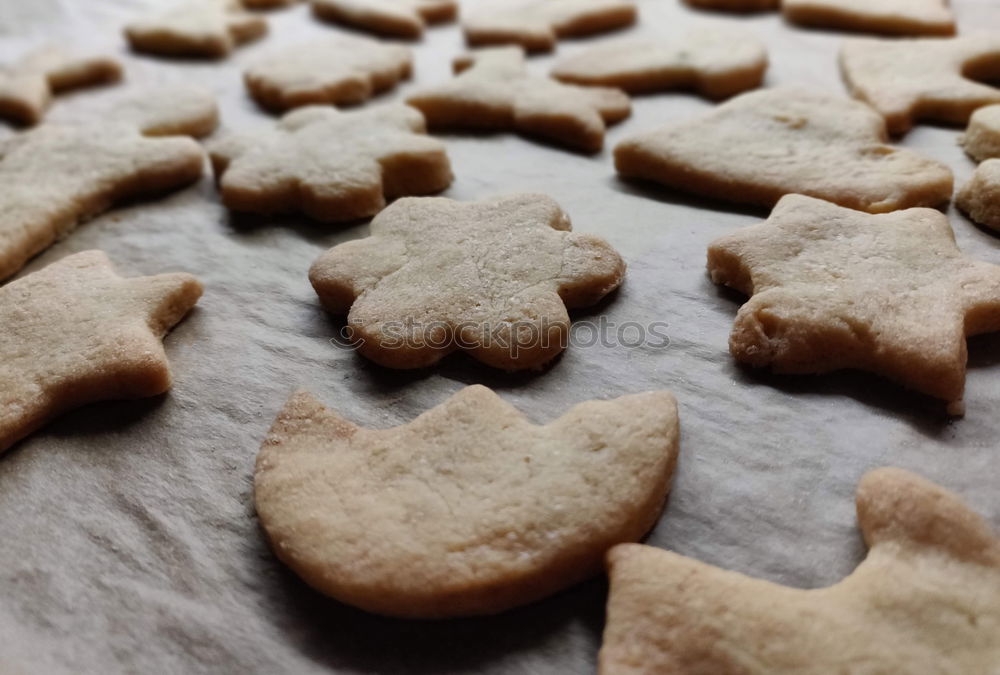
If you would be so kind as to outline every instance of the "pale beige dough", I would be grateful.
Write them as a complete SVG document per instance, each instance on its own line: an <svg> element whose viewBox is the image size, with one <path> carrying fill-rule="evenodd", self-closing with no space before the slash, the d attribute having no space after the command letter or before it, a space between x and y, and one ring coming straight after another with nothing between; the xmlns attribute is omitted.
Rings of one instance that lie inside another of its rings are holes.
<svg viewBox="0 0 1000 675"><path fill-rule="evenodd" d="M312 0L311 5L314 15L324 20L347 25L374 33L393 37L415 39L421 36L427 24L432 24L453 21L458 13L458 0Z"/></svg>
<svg viewBox="0 0 1000 675"><path fill-rule="evenodd" d="M626 266L612 247L600 237L570 232L570 220L555 201L543 194L514 194L466 204L442 198L412 198L399 200L372 220L369 237L340 244L319 257L308 275L325 308L334 313L348 313L348 323L363 355L386 367L414 368L432 365L454 350L465 350L475 359L507 371L538 368L559 354L567 344L570 320L566 309L593 305L622 283Z"/></svg>
<svg viewBox="0 0 1000 675"><path fill-rule="evenodd" d="M975 81L1000 79L1000 33L983 33L953 38L883 39L860 38L845 41L839 59L842 75L853 96L867 103L884 116L891 134L904 134L919 120L965 124L974 110L987 104L1000 103L1000 89Z"/></svg>
<svg viewBox="0 0 1000 675"><path fill-rule="evenodd" d="M411 618L438 618L495 613L545 597L599 573L605 552L614 544L639 540L656 522L667 494L679 447L677 405L671 393L655 392L582 403L546 426L535 426L490 390L478 385L465 388L408 424L385 430L364 429L347 421L303 391L293 396L279 415L257 458L255 497L258 515L277 556L317 590L371 612Z"/></svg>
<svg viewBox="0 0 1000 675"><path fill-rule="evenodd" d="M115 274L104 252L89 251L72 255L0 288L0 453L63 412L96 401L154 396L168 390L171 384L171 375L161 339L201 297L202 285L188 273L124 279Z"/></svg>
<svg viewBox="0 0 1000 675"><path fill-rule="evenodd" d="M456 77L448 83L419 90L407 98L407 103L421 109L431 129L511 130L584 152L597 152L602 148L606 126L625 119L631 112L631 101L622 90L603 87L585 87L563 84L547 77L531 75L527 69L523 50L517 47L499 47L480 50L455 60Z"/></svg>
<svg viewBox="0 0 1000 675"><path fill-rule="evenodd" d="M1000 232L1000 159L988 159L978 166L972 178L962 188L957 195L955 204L975 222Z"/></svg>
<svg viewBox="0 0 1000 675"><path fill-rule="evenodd" d="M157 55L191 57L217 58L226 57L236 46L261 38L267 31L267 23L263 18L245 11L238 0L188 0L165 10L137 20L125 26L125 34L133 50Z"/></svg>
<svg viewBox="0 0 1000 675"><path fill-rule="evenodd" d="M872 215L800 195L785 196L764 223L747 227L712 242L708 252L708 267L712 280L752 297L739 309L730 338L730 351L738 361L756 367L769 367L780 373L824 373L846 368L866 370L888 377L912 389L947 401L953 414L961 414L967 359L966 336L1000 330L1000 267L966 257L958 250L947 217L937 210L922 208Z"/></svg>
<svg viewBox="0 0 1000 675"><path fill-rule="evenodd" d="M946 165L907 149L889 146L883 119L864 104L836 95L791 86L745 93L692 120L671 123L659 129L625 139L615 149L615 165L621 176L649 180L682 190L734 202L771 206L786 193L802 193L870 212L885 212L913 206L937 206L950 200L954 176Z"/></svg>
<svg viewBox="0 0 1000 675"><path fill-rule="evenodd" d="M452 181L451 166L443 144L425 134L424 120L417 110L401 104L391 104L358 111L340 112L328 107L306 106L285 115L275 127L232 134L210 144L209 150L224 205L236 211L265 214L302 212L314 219L331 222L345 222L371 216L385 207L386 201L402 196L436 193L446 188Z"/></svg>
<svg viewBox="0 0 1000 675"><path fill-rule="evenodd" d="M710 98L724 98L761 85L768 63L767 52L762 42L750 32L740 29L705 26L673 39L629 38L599 44L557 62L551 74L557 79L575 84L617 87L629 93L640 93L689 87Z"/></svg>
<svg viewBox="0 0 1000 675"><path fill-rule="evenodd" d="M956 29L954 16L947 0L783 0L782 9L784 18L799 25L892 35L953 35Z"/></svg>
<svg viewBox="0 0 1000 675"><path fill-rule="evenodd" d="M600 675L634 675L670 673L701 673L717 675L826 675L834 673L884 675L991 675L1000 661L1000 543L986 522L952 493L903 469L883 468L866 473L857 489L857 518L869 552L851 575L833 586L806 590L783 586L729 571L654 547L623 543L608 554L610 590L599 668Z"/></svg>
<svg viewBox="0 0 1000 675"><path fill-rule="evenodd" d="M698 9L738 12L744 13L765 11L779 8L781 4L781 0L686 0L687 4Z"/></svg>
<svg viewBox="0 0 1000 675"><path fill-rule="evenodd" d="M310 104L356 104L366 101L374 95L392 88L401 80L410 77L412 64L412 53L407 47L349 35L338 35L300 44L277 51L259 59L246 70L244 77L247 88L258 103L269 110L281 111Z"/></svg>
<svg viewBox="0 0 1000 675"><path fill-rule="evenodd" d="M474 46L516 44L530 52L539 51L551 51L559 38L582 36L618 29L633 24L637 17L637 10L633 0L494 0L477 3L463 19L463 30L468 44Z"/></svg>
<svg viewBox="0 0 1000 675"><path fill-rule="evenodd" d="M1000 104L981 107L971 115L967 129L960 139L960 143L971 157L978 161L994 158L1000 158Z"/></svg>

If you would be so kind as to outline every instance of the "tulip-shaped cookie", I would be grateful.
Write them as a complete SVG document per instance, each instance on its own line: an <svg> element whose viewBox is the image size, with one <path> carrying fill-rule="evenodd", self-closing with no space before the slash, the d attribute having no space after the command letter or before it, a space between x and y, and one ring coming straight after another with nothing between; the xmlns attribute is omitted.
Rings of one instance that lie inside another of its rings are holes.
<svg viewBox="0 0 1000 675"><path fill-rule="evenodd" d="M946 215L931 209L911 209L873 216L800 195L783 197L765 223L747 227L712 242L708 254L708 268L713 280L753 297L739 309L730 338L730 351L738 361L757 367L769 366L780 373L822 373L848 368L872 371L949 403L952 413L961 415L967 359L966 336L1000 330L1000 267L968 258L958 250Z"/></svg>
<svg viewBox="0 0 1000 675"><path fill-rule="evenodd" d="M517 44L529 51L551 51L559 38L589 35L625 27L635 22L637 10L632 0L487 0L475 3L463 21L463 29L468 43L473 46L488 45Z"/></svg>
<svg viewBox="0 0 1000 675"><path fill-rule="evenodd" d="M423 34L426 24L453 21L458 12L458 0L312 0L311 6L314 14L324 20L342 24L377 34L402 38L417 39Z"/></svg>
<svg viewBox="0 0 1000 675"><path fill-rule="evenodd" d="M103 251L88 251L65 258L23 278L0 287L0 453L59 414L88 403L111 399L149 397L165 392L171 386L171 376L161 339L201 297L202 285L189 274L167 274L153 277L123 278L116 275Z"/></svg>
<svg viewBox="0 0 1000 675"><path fill-rule="evenodd" d="M987 522L947 490L902 469L881 468L864 475L857 489L857 518L870 552L851 575L831 587L806 590L787 587L722 569L660 549L630 543L613 548L608 557L610 587L604 640L599 659L600 675L696 673L727 675L825 675L830 673L991 675L1000 661L1000 543Z"/></svg>
<svg viewBox="0 0 1000 675"><path fill-rule="evenodd" d="M429 366L455 350L463 350L487 364L509 370L538 368L561 352L568 341L569 319L566 309L592 305L621 284L626 267L619 256L602 238L570 232L569 218L550 197L534 194L516 194L468 204L441 198L402 199L385 210L371 222L371 236L337 245L319 258L311 269L309 277L324 306L333 313L348 313L348 322L362 354L382 365L399 369Z"/></svg>
<svg viewBox="0 0 1000 675"><path fill-rule="evenodd" d="M620 175L654 181L670 187L733 202L772 206L784 195L798 192L857 209L877 213L915 206L937 206L950 200L953 186L952 172L946 165L910 150L889 146L883 119L867 106L844 97L793 87L782 87L743 94L690 121L674 122L656 130L625 139L615 149L615 164Z"/></svg>
<svg viewBox="0 0 1000 675"><path fill-rule="evenodd" d="M410 618L436 618L490 614L538 600L599 573L605 552L615 544L637 541L655 524L666 498L678 451L678 420L675 399L663 391L579 404L549 425L535 426L486 387L471 385L404 426L375 431L353 425L303 391L293 396L279 415L259 453L255 475L255 500L259 518L277 556L313 587L341 601L377 613Z"/></svg>
<svg viewBox="0 0 1000 675"><path fill-rule="evenodd" d="M422 195L441 191L451 183L452 173L444 145L424 133L424 121L419 111L404 105L395 104L365 110L343 113L326 107L308 106L286 114L274 129L236 134L219 140L210 146L210 153L224 203L232 210L265 214L302 212L314 219L331 222L344 222L371 216L385 207L386 200L405 195Z"/></svg>
<svg viewBox="0 0 1000 675"><path fill-rule="evenodd" d="M602 87L585 87L563 84L549 78L530 75L525 64L523 51L516 47L483 49L455 61L455 70L460 73L452 82L418 91L406 100L409 104L421 110L431 128L450 128L480 130L512 130L585 152L596 152L602 149L606 125L625 119L631 112L630 99L621 90Z"/></svg>
<svg viewBox="0 0 1000 675"><path fill-rule="evenodd" d="M893 35L953 35L955 31L955 18L947 0L783 0L782 9L784 17L791 22L806 26Z"/></svg>
<svg viewBox="0 0 1000 675"><path fill-rule="evenodd" d="M1000 103L1000 88L977 82L975 78L990 79L1000 72L1000 32L949 38L904 39L900 40L855 39L845 42L840 54L840 65L844 80L853 96L869 104L885 118L889 131L894 134L906 133L918 119L964 125L976 109L988 104Z"/></svg>
<svg viewBox="0 0 1000 675"><path fill-rule="evenodd" d="M227 56L236 46L258 39L267 32L267 24L264 19L243 10L240 0L187 0L178 5L132 22L125 27L125 34L133 50L157 55L186 57L219 58Z"/></svg>

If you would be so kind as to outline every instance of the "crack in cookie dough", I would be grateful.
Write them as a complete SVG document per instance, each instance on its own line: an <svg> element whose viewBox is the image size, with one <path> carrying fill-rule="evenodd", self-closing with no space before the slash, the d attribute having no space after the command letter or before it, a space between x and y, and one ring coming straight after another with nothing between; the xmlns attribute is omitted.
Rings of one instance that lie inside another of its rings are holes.
<svg viewBox="0 0 1000 675"><path fill-rule="evenodd" d="M784 17L793 23L806 26L892 35L928 35L949 36L955 33L955 19L947 0L783 0L782 7Z"/></svg>
<svg viewBox="0 0 1000 675"><path fill-rule="evenodd" d="M456 0L312 0L311 4L314 15L321 19L354 27L374 33L389 36L414 39L421 37L427 24L432 24L453 21L458 13L458 4Z"/></svg>
<svg viewBox="0 0 1000 675"><path fill-rule="evenodd" d="M156 55L211 58L221 58L227 56L236 46L258 39L267 32L267 24L265 20L244 10L239 0L192 0L130 23L125 27L125 34L133 50Z"/></svg>
<svg viewBox="0 0 1000 675"><path fill-rule="evenodd" d="M474 46L517 44L527 51L551 51L559 38L582 36L614 30L634 24L638 11L631 0L503 0L495 1L491 4L482 2L463 19L463 30L468 44Z"/></svg>

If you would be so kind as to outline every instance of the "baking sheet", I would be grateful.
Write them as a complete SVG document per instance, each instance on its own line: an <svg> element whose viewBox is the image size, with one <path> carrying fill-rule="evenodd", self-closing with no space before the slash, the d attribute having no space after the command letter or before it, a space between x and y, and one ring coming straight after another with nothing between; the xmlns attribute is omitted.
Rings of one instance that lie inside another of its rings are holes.
<svg viewBox="0 0 1000 675"><path fill-rule="evenodd" d="M492 618L428 623L372 617L312 592L273 558L257 526L252 501L252 467L260 442L289 393L302 386L357 423L383 428L405 422L470 383L485 383L541 423L580 401L660 388L673 390L680 402L682 448L669 505L648 542L716 565L800 588L831 584L848 574L865 554L854 517L853 488L866 469L886 465L908 467L956 491L1000 527L996 436L1000 426L1000 336L972 339L964 420L948 421L939 405L872 376L776 377L742 370L727 355L727 338L740 298L716 288L705 275L705 249L713 238L764 218L767 214L616 180L609 153L581 156L512 136L446 135L456 180L445 196L468 201L508 191L545 191L570 213L576 230L605 236L630 264L624 288L599 308L575 315L579 322L666 322L669 346L575 345L543 374L505 376L457 355L428 372L400 373L380 369L330 341L342 325L322 312L305 276L309 265L326 247L367 234L367 225L328 226L297 218L232 219L220 205L210 178L159 201L128 205L92 221L33 261L23 275L74 252L100 247L129 276L179 270L195 273L208 289L195 311L165 339L176 382L171 393L151 400L97 404L65 416L12 449L0 461L0 671L24 673L327 673L575 673L593 671L603 623L604 581L595 580L542 602ZM157 3L139 0L1 0L0 56L5 62L46 38L116 52L127 63L127 83L58 97L49 119L80 118L128 88L172 82L202 83L218 95L224 127L236 129L268 120L244 94L242 66L271 49L342 29L314 22L304 5L269 13L270 35L222 62L172 61L129 55L118 30L125 21ZM774 13L741 19L689 10L673 0L640 0L641 22L631 33L678 34L698 23L743 23L767 42L772 62L767 84L801 83L843 92L834 59L842 35L786 27ZM608 134L608 148L627 135L707 110L711 103L681 92L635 98L633 116ZM448 78L450 58L464 48L456 25L431 29L416 49L416 80L379 100L394 100L415 86ZM957 129L920 126L902 143L950 164L961 185L975 167L956 145ZM1000 264L1000 240L950 210L960 248L978 258ZM1000 28L1000 8L991 0L954 0L962 31ZM569 54L601 38L560 43L558 54ZM536 72L546 72L553 58L532 59Z"/></svg>

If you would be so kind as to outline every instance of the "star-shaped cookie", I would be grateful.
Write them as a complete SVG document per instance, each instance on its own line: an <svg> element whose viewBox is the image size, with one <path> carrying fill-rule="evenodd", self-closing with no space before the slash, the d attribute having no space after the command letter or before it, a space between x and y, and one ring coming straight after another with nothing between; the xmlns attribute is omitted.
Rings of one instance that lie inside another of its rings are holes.
<svg viewBox="0 0 1000 675"><path fill-rule="evenodd" d="M783 0L782 11L786 19L799 25L892 35L953 35L955 31L955 19L947 0Z"/></svg>
<svg viewBox="0 0 1000 675"><path fill-rule="evenodd" d="M258 39L267 32L267 24L264 19L243 10L240 0L188 0L171 8L134 21L125 27L125 34L133 50L163 56L218 58L226 57L236 46Z"/></svg>
<svg viewBox="0 0 1000 675"><path fill-rule="evenodd" d="M784 373L822 373L848 368L872 371L950 403L951 412L961 415L967 356L966 336L1000 330L1000 267L968 258L958 250L947 217L935 209L911 209L873 216L802 195L788 195L779 202L765 223L747 227L714 241L708 249L708 268L712 279L752 297L740 308L730 338L730 351L739 362Z"/></svg>
<svg viewBox="0 0 1000 675"><path fill-rule="evenodd" d="M463 20L463 29L468 44L474 46L514 44L519 45L528 51L551 51L559 38L582 36L618 29L633 24L638 12L632 0L493 0L492 3L479 3Z"/></svg>
<svg viewBox="0 0 1000 675"><path fill-rule="evenodd" d="M225 206L237 211L266 214L301 212L315 219L330 222L345 222L371 216L385 207L386 200L406 195L422 195L441 191L450 184L453 177L444 144L426 135L423 118L417 110L401 104L394 104L363 110L342 113L328 107L310 106L300 108L284 116L275 128L226 136L208 147Z"/></svg>
<svg viewBox="0 0 1000 675"><path fill-rule="evenodd" d="M878 213L916 206L937 206L950 200L954 179L948 166L908 149L889 146L883 119L867 106L844 97L796 87L782 87L746 93L736 97L690 121L674 122L656 130L628 138L615 147L615 167L622 176L654 181L670 187L732 202L771 206L786 193L808 194L852 208Z"/></svg>
<svg viewBox="0 0 1000 675"><path fill-rule="evenodd" d="M60 414L85 404L102 400L153 396L165 392L171 385L171 373L160 339L192 308L202 294L202 285L189 274L173 274L125 279L115 274L104 252L88 251L67 257L43 269L0 287L0 453Z"/></svg>
<svg viewBox="0 0 1000 675"><path fill-rule="evenodd" d="M348 322L361 354L382 365L399 369L429 366L455 350L462 350L486 364L511 371L538 368L565 349L570 323L566 309L592 305L619 286L624 277L625 263L609 244L598 237L570 232L569 218L552 198L536 194L516 194L467 204L442 198L403 198L379 214L371 223L371 236L335 246L314 262L309 277L324 306L333 313L348 313Z"/></svg>
<svg viewBox="0 0 1000 675"><path fill-rule="evenodd" d="M537 427L486 387L469 386L406 425L384 430L363 429L337 415L304 391L293 396L278 417L258 455L255 476L255 498L258 515L277 556L317 590L371 612L411 618L435 618L492 614L545 597L599 573L604 555L612 545L639 540L657 520L668 491L678 451L678 416L674 396L664 391L582 403L547 425Z"/></svg>
<svg viewBox="0 0 1000 675"><path fill-rule="evenodd" d="M920 674L990 675L1000 662L1000 543L987 522L950 492L903 469L881 468L864 475L857 489L857 520L870 552L852 574L834 586L806 590L788 587L725 570L654 547L626 543L612 549L608 556L610 590L599 672L603 675L671 673L703 673L743 675Z"/></svg>
<svg viewBox="0 0 1000 675"><path fill-rule="evenodd" d="M602 148L606 126L626 118L631 112L630 99L621 90L602 87L585 87L563 84L549 78L531 75L527 70L523 51L517 47L502 47L481 50L455 61L456 78L446 84L419 90L406 101L421 110L431 128L459 128L479 130L512 130L585 152L597 152Z"/></svg>
<svg viewBox="0 0 1000 675"><path fill-rule="evenodd" d="M122 70L120 63L114 58L102 56L77 56L55 47L49 47L30 53L14 64L0 68L0 117L25 125L34 125L40 121L49 105L53 94L70 89L121 80Z"/></svg>
<svg viewBox="0 0 1000 675"><path fill-rule="evenodd" d="M312 11L317 17L327 21L343 24L381 35L415 39L421 36L427 24L441 23L454 20L458 13L458 0L311 0Z"/></svg>
<svg viewBox="0 0 1000 675"><path fill-rule="evenodd" d="M724 98L761 85L768 61L767 54L762 42L748 31L723 27L706 27L697 29L675 39L628 38L599 44L558 62L552 72L554 78L570 83L616 87L630 93L639 93L680 88L691 88L710 98Z"/></svg>
<svg viewBox="0 0 1000 675"><path fill-rule="evenodd" d="M1000 33L970 35L953 38L937 38L884 40L865 38L849 40L844 43L839 58L841 71L846 84L854 97L866 102L883 115L892 134L906 133L918 119L965 125L975 109L988 104L1000 103L1000 88L977 82L976 78L987 79L1000 71Z"/></svg>
<svg viewBox="0 0 1000 675"><path fill-rule="evenodd" d="M956 197L956 205L970 217L975 222L1000 232L1000 159L988 159L978 166L971 179L961 188Z"/></svg>
<svg viewBox="0 0 1000 675"><path fill-rule="evenodd" d="M271 110L280 111L311 104L332 104L337 105L362 103L377 93L393 88L398 81L411 76L412 52L406 47L348 35L339 35L289 47L260 59L246 70L244 80L251 94L260 105Z"/></svg>

